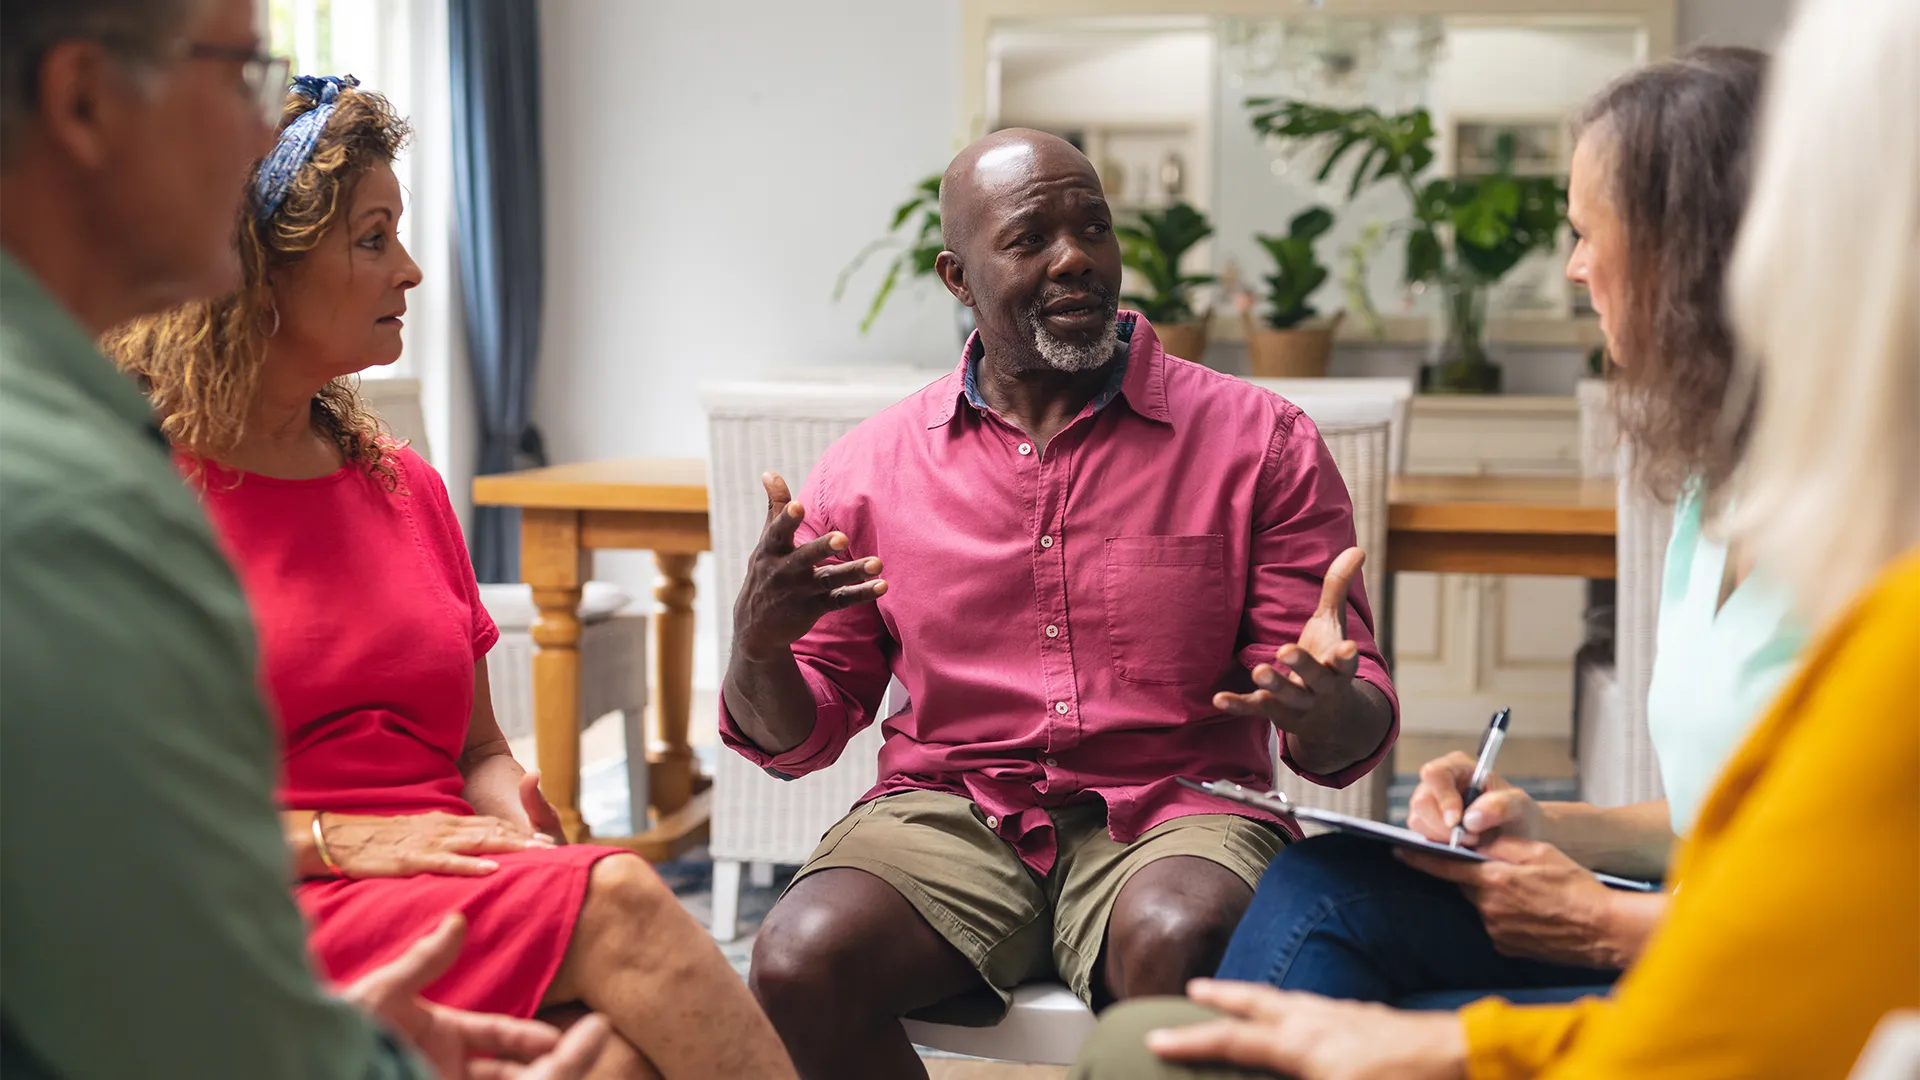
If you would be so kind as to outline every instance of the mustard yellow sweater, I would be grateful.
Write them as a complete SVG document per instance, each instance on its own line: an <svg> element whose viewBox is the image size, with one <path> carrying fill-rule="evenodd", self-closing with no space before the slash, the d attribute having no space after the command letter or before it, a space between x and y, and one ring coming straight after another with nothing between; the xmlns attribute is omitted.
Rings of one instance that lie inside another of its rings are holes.
<svg viewBox="0 0 1920 1080"><path fill-rule="evenodd" d="M1494 999L1463 1010L1472 1080L1622 1078L1637 1080L1744 1078L1799 1080L1846 1076L1875 1024L1890 1009L1920 1007L1920 555L1909 555L1812 646L1798 674L1721 773L1674 865L1677 887L1663 927L1609 1000L1523 1008Z"/></svg>

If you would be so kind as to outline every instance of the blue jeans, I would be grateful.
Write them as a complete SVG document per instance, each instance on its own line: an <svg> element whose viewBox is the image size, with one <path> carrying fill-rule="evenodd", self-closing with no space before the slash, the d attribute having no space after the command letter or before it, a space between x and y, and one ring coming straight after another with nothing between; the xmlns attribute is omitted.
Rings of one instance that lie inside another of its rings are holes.
<svg viewBox="0 0 1920 1080"><path fill-rule="evenodd" d="M1389 845L1331 833L1291 845L1270 864L1218 970L1221 978L1258 982L1339 998L1388 1003L1405 1008L1448 1009L1494 994L1518 1003L1563 1002L1608 993L1619 973L1505 957L1496 952L1476 910L1456 885L1417 871L1394 858Z"/></svg>

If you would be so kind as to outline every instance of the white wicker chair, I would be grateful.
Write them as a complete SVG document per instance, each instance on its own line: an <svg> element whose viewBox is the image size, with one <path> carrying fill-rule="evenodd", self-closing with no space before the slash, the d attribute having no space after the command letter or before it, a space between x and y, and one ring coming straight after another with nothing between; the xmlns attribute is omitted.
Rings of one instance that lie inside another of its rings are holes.
<svg viewBox="0 0 1920 1080"><path fill-rule="evenodd" d="M732 384L708 387L703 395L709 422L709 504L717 598L716 640L723 669L732 639L732 601L743 581L747 558L765 522L765 496L758 477L767 470L780 474L796 490L828 447L864 420L909 395L917 384L891 380L876 383L838 384L823 381ZM709 849L715 864L713 933L723 942L736 938L740 877L744 863L803 864L824 833L876 782L881 730L877 722L858 734L833 767L790 781L775 780L738 755L723 751L716 764Z"/></svg>
<svg viewBox="0 0 1920 1080"><path fill-rule="evenodd" d="M1406 446L1416 385L1413 377L1389 377L1268 378L1251 378L1247 380L1299 404L1313 416L1313 412L1304 402L1337 399L1343 400L1380 398L1392 402L1393 408L1389 467L1391 475L1401 475L1405 470Z"/></svg>
<svg viewBox="0 0 1920 1080"><path fill-rule="evenodd" d="M1303 393L1292 400L1314 421L1345 481L1353 504L1356 541L1368 558L1362 574L1369 598L1375 603L1376 629L1390 616L1378 606L1385 593L1392 430L1396 417L1405 414L1391 397L1379 395L1309 397ZM1392 752L1367 776L1344 789L1330 789L1310 782L1278 764L1276 735L1276 786L1296 803L1382 821L1386 820L1388 795L1394 771Z"/></svg>
<svg viewBox="0 0 1920 1080"><path fill-rule="evenodd" d="M646 759L647 647L648 615L644 612L626 613L632 599L613 582L586 582L578 615L582 621L580 719L582 728L610 712L620 711L625 725L630 814L636 830L644 827L650 792ZM520 738L533 730L532 626L536 612L528 585L514 583L480 585L481 599L501 634L487 661L496 717L507 738ZM395 436L409 441L424 458L430 455L417 379L365 379L359 388L363 399Z"/></svg>
<svg viewBox="0 0 1920 1080"><path fill-rule="evenodd" d="M1614 665L1582 664L1576 670L1576 761L1582 800L1607 807L1662 798L1663 790L1647 724L1647 700L1652 671L1665 552L1672 526L1672 507L1658 504L1637 490L1628 478L1630 448L1622 446L1607 401L1608 390L1603 380L1588 379L1578 384L1583 476L1618 479L1618 506Z"/></svg>

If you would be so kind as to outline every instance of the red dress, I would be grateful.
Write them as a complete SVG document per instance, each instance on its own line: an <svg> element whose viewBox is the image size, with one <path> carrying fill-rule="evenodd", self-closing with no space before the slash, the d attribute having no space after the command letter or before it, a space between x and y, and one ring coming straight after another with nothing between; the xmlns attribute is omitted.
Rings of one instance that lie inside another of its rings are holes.
<svg viewBox="0 0 1920 1080"><path fill-rule="evenodd" d="M248 597L259 633L263 679L282 726L285 765L283 807L358 814L475 813L462 796L464 781L457 764L467 739L475 669L499 635L480 601L473 571L441 477L411 449L397 449L392 458L402 484L395 493L355 466L309 481L281 480L205 467L204 501ZM591 865L619 849L583 845L490 856L501 869L482 877L432 876L303 882L295 893L311 924L310 947L326 976L342 984L391 959L455 909L464 912L470 929L456 966L427 990L428 998L463 1008L528 1017L534 1014L563 957L582 904Z"/></svg>

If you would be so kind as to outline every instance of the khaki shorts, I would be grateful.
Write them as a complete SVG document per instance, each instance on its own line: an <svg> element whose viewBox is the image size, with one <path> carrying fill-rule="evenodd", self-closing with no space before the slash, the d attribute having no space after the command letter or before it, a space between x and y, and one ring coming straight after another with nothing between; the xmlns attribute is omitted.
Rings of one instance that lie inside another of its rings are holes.
<svg viewBox="0 0 1920 1080"><path fill-rule="evenodd" d="M980 1027L997 1023L1009 1009L1011 989L1030 980L1059 977L1084 1001L1093 1004L1092 984L1110 913L1125 883L1142 867L1167 856L1196 856L1228 868L1253 888L1284 843L1281 833L1263 823L1232 815L1194 815L1163 822L1127 846L1114 841L1107 832L1105 804L1096 802L1049 810L1056 831L1057 857L1051 873L1043 878L1030 871L1012 846L986 826L983 812L963 795L909 790L858 806L830 830L794 881L828 867L861 869L889 883L978 970L987 988L915 1013L915 1018Z"/></svg>

